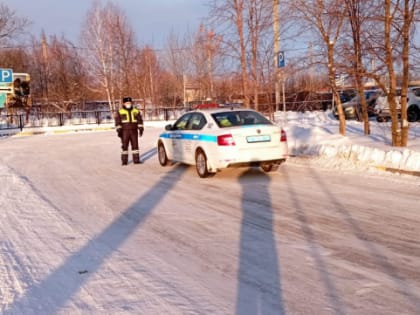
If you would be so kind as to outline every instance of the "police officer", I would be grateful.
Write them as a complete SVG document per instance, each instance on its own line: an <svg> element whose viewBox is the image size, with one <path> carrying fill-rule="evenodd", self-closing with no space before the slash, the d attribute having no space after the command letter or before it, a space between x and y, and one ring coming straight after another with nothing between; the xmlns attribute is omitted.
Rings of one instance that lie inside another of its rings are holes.
<svg viewBox="0 0 420 315"><path fill-rule="evenodd" d="M115 121L116 130L122 142L122 151L121 155L122 165L128 165L129 145L131 143L131 148L133 159L133 163L136 164L142 163L140 159L138 140L138 136L142 136L144 131L143 120L140 111L132 106L132 101L131 97L124 97L122 101L123 105L116 114Z"/></svg>

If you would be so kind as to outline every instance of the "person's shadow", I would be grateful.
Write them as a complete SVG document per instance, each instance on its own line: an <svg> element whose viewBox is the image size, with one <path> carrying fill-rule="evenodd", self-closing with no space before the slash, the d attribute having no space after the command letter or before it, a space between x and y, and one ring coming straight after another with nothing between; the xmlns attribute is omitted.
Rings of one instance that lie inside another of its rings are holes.
<svg viewBox="0 0 420 315"><path fill-rule="evenodd" d="M273 213L270 194L268 189L270 177L259 170L254 168L250 168L240 176L239 180L242 186L242 209L243 213L241 225L240 246L236 308L236 314L240 315L251 314L276 315L285 314L284 306L280 281L280 268L273 229ZM258 200L252 200L256 190L258 190L259 197Z"/></svg>

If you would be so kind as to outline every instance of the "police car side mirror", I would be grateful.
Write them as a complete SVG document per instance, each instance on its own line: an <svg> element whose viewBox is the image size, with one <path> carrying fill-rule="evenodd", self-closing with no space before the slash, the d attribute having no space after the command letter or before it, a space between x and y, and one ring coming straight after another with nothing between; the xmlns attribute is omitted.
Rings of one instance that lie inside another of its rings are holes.
<svg viewBox="0 0 420 315"><path fill-rule="evenodd" d="M172 126L173 125L169 124L165 126L165 130L169 131L172 130Z"/></svg>

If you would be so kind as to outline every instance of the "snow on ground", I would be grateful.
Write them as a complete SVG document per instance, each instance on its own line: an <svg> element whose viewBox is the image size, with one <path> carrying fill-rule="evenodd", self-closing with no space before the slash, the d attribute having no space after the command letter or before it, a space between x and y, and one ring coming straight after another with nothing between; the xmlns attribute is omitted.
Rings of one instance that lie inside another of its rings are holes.
<svg viewBox="0 0 420 315"><path fill-rule="evenodd" d="M391 147L391 122L385 122L379 123L374 120L370 120L371 134L364 136L363 123L352 120L346 121L346 134L343 136L338 133L340 123L332 115L331 111L319 112L277 112L273 120L287 131L290 155L305 156L315 158L318 164L323 164L328 167L343 168L349 169L354 168L388 170L396 172L400 171L417 174L420 170L420 122L412 123L410 125L407 147ZM112 125L103 125L97 126L93 125L81 125L76 127L74 126L31 128L26 128L16 135L48 134L54 134L75 131L106 130L113 127ZM146 121L145 126L161 128L165 125L174 121ZM10 134L10 131L0 129L0 135ZM16 130L11 133L16 134Z"/></svg>
<svg viewBox="0 0 420 315"><path fill-rule="evenodd" d="M344 167L348 169L352 167L363 168L373 167L380 169L387 169L416 172L420 172L420 122L411 123L409 133L407 147L401 148L391 146L391 123L381 123L374 121L370 121L371 135L364 135L363 123L350 120L346 121L346 133L343 137L338 133L339 122L331 116L331 112L309 112L305 113L293 112L285 113L277 113L276 121L280 123L285 120L284 125L288 135L290 153L294 155L306 155L318 158L321 163L338 168Z"/></svg>
<svg viewBox="0 0 420 315"><path fill-rule="evenodd" d="M156 138L165 122L146 122L146 134L141 140L143 165L119 166L119 143L114 131L90 132L91 127L83 125L75 135L70 128L25 129L23 133L0 139L0 314L20 314L273 314L419 314L420 306L418 227L420 220L417 203L418 181L395 187L392 181L361 176L359 171L386 168L420 171L420 123L411 125L408 148L390 147L390 124L372 122L372 135L364 136L362 123L348 120L346 136L338 136L338 122L327 113L288 113L285 122L279 112L275 120L287 130L291 155L308 156L310 161L329 168L355 171L357 175L349 176L299 165L296 161L279 170L278 174L267 174L254 170L227 170L208 180L198 179L194 169L177 165L162 169L156 160ZM389 173L389 177L404 183L405 177ZM112 129L111 125L92 129ZM47 134L26 137L32 133Z"/></svg>

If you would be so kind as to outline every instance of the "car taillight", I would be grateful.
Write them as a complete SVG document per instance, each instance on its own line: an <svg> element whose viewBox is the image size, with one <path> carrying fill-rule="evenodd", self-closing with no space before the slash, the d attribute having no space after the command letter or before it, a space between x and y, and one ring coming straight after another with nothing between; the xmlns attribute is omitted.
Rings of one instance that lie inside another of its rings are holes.
<svg viewBox="0 0 420 315"><path fill-rule="evenodd" d="M232 146L236 145L234 140L231 134L224 134L226 135L221 135L217 137L217 142L219 146Z"/></svg>
<svg viewBox="0 0 420 315"><path fill-rule="evenodd" d="M281 136L280 141L283 142L287 142L287 136L285 131L283 130L281 130Z"/></svg>

